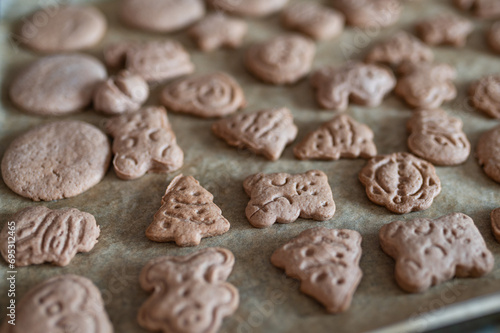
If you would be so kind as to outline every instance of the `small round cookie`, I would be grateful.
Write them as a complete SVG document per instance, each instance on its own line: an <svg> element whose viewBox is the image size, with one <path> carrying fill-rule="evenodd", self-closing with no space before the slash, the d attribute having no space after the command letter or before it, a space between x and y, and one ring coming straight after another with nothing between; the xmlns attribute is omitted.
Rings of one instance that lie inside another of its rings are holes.
<svg viewBox="0 0 500 333"><path fill-rule="evenodd" d="M476 154L479 163L483 168L485 172L490 178L499 183L500 183L500 126L498 126L484 133L480 138L477 147Z"/></svg>
<svg viewBox="0 0 500 333"><path fill-rule="evenodd" d="M75 196L87 190L101 181L108 169L111 156L111 149L108 139L104 133L95 127L87 123L79 121L59 121L37 127L15 139L7 149L3 157L1 165L2 176L5 183L9 188L18 194L36 201L51 201Z"/></svg>
<svg viewBox="0 0 500 333"><path fill-rule="evenodd" d="M24 20L19 30L19 41L29 48L36 51L48 53L74 51L91 47L98 43L103 37L107 28L107 24L105 16L96 8L91 6L73 6L59 6L55 8L43 8L35 12Z"/></svg>
<svg viewBox="0 0 500 333"><path fill-rule="evenodd" d="M489 75L484 77L472 84L469 90L469 94L472 105L477 109L483 112L489 116L493 118L500 119L500 73L495 75Z"/></svg>
<svg viewBox="0 0 500 333"><path fill-rule="evenodd" d="M500 54L500 21L496 21L491 27L488 32L488 37L487 35L488 42L492 50Z"/></svg>
<svg viewBox="0 0 500 333"><path fill-rule="evenodd" d="M36 61L23 70L14 80L9 91L11 100L19 107L30 113L41 115L61 115L71 113L83 109L91 103L94 91L97 84L105 79L107 75L106 70L102 63L92 56L77 53L46 56Z"/></svg>
<svg viewBox="0 0 500 333"><path fill-rule="evenodd" d="M403 6L400 0L336 0L330 2L333 7L337 9L345 15L347 24L352 26L364 28L370 28L377 27L377 28L390 26L394 24L399 20Z"/></svg>
<svg viewBox="0 0 500 333"><path fill-rule="evenodd" d="M160 32L164 33L179 30L188 26L194 22L202 18L205 14L205 6L202 0L123 0L121 4L120 15L122 22L131 27L156 32Z"/></svg>
<svg viewBox="0 0 500 333"><path fill-rule="evenodd" d="M315 45L311 39L295 34L287 34L278 36L262 43L255 44L248 49L245 56L245 64L248 70L258 78L266 82L277 85L284 84L291 84L296 82L308 74L310 70L315 53Z"/></svg>
<svg viewBox="0 0 500 333"><path fill-rule="evenodd" d="M281 10L287 4L289 0L218 0L207 0L207 2L210 6L216 10L222 10L229 13L234 15L254 17L261 17L270 15Z"/></svg>

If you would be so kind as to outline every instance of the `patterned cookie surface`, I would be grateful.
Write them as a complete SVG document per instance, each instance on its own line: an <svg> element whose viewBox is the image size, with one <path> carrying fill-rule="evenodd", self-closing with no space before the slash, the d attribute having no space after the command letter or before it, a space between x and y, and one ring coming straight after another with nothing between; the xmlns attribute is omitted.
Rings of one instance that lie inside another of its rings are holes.
<svg viewBox="0 0 500 333"><path fill-rule="evenodd" d="M255 17L260 17L269 15L279 11L286 5L289 0L246 0L242 1L226 0L207 0L207 3L216 10L222 10L231 14L235 15Z"/></svg>
<svg viewBox="0 0 500 333"><path fill-rule="evenodd" d="M470 101L474 107L491 117L494 118L500 119L500 75L489 75L482 78L472 84L469 90Z"/></svg>
<svg viewBox="0 0 500 333"><path fill-rule="evenodd" d="M474 27L470 20L451 14L445 13L432 17L421 22L416 25L416 30L419 37L426 43L430 45L450 45L458 47L463 47L466 43L468 35L473 31Z"/></svg>
<svg viewBox="0 0 500 333"><path fill-rule="evenodd" d="M353 26L370 28L375 25L378 27L386 27L394 24L399 20L403 6L399 0L337 0L331 2L331 5L343 13L346 17L348 24Z"/></svg>
<svg viewBox="0 0 500 333"><path fill-rule="evenodd" d="M459 8L463 10L467 10L472 12L472 14L481 18L489 18L500 17L500 3L496 0L454 0L455 5Z"/></svg>
<svg viewBox="0 0 500 333"><path fill-rule="evenodd" d="M489 177L495 181L500 183L500 125L482 134L477 145L476 154L479 163L483 168L485 172Z"/></svg>
<svg viewBox="0 0 500 333"><path fill-rule="evenodd" d="M242 44L244 36L247 34L248 26L244 20L229 17L221 13L214 13L208 15L193 26L189 31L190 36L194 39L200 49L205 52L212 51L223 46L233 48L237 48Z"/></svg>

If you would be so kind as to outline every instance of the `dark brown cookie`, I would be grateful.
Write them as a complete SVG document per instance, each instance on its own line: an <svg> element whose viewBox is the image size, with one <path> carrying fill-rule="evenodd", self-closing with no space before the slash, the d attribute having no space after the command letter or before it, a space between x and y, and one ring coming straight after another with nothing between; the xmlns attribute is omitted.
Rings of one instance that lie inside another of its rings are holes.
<svg viewBox="0 0 500 333"><path fill-rule="evenodd" d="M379 205L385 206L389 210L398 214L403 214L415 211L425 210L430 207L434 198L441 192L441 183L437 175L433 165L408 153L395 153L390 155L383 155L377 156L368 161L367 165L363 168L359 174L359 179L365 187L368 198L373 202Z"/></svg>
<svg viewBox="0 0 500 333"><path fill-rule="evenodd" d="M359 157L366 158L371 158L377 154L377 150L373 140L374 135L372 131L368 126L359 123L347 115L339 115L324 124L317 130L307 135L304 140L294 147L294 153L297 158L303 160L308 159L337 160L340 158L355 158Z"/></svg>
<svg viewBox="0 0 500 333"><path fill-rule="evenodd" d="M500 17L500 2L497 0L454 0L455 5L460 9L470 11L474 15L481 18L491 18Z"/></svg>
<svg viewBox="0 0 500 333"><path fill-rule="evenodd" d="M382 249L390 256L396 260L395 275L397 284L404 290L410 292L422 292L430 287L451 279L455 276L460 277L479 277L486 274L492 270L494 262L493 254L488 250L482 237L471 218L461 213L454 213L434 220L428 219L417 219L409 221L395 221L380 228L379 237Z"/></svg>
<svg viewBox="0 0 500 333"><path fill-rule="evenodd" d="M436 165L456 165L464 163L467 159L470 153L471 147L470 143L462 129L463 124L460 119L450 116L443 109L434 109L430 110L422 109L414 112L407 124L407 128L411 133L408 139L408 147L412 153Z"/></svg>
<svg viewBox="0 0 500 333"><path fill-rule="evenodd" d="M213 195L201 186L198 181L191 176L184 176L181 174L174 178L169 185L162 199L161 207L155 215L153 221L146 231L146 236L150 239L157 242L166 242L175 241L178 246L194 246L199 245L201 238L215 236L223 234L229 230L230 224L228 220L223 217L220 208L213 203Z"/></svg>
<svg viewBox="0 0 500 333"><path fill-rule="evenodd" d="M216 10L222 10L231 14L236 15L254 17L260 17L267 16L274 13L279 11L286 5L289 0L245 0L241 1L227 0L207 0L207 2L210 6Z"/></svg>
<svg viewBox="0 0 500 333"><path fill-rule="evenodd" d="M500 75L498 74L496 75L488 75L473 83L470 87L469 91L470 101L473 106L484 113L493 118L500 119Z"/></svg>
<svg viewBox="0 0 500 333"><path fill-rule="evenodd" d="M248 29L247 23L243 20L229 17L221 13L214 13L208 15L193 26L189 31L190 36L193 38L200 49L205 52L213 51L223 46L231 48L236 48L241 45Z"/></svg>
<svg viewBox="0 0 500 333"><path fill-rule="evenodd" d="M480 137L476 150L476 154L479 163L483 168L485 172L489 177L495 181L500 183L500 126L498 126L486 132Z"/></svg>
<svg viewBox="0 0 500 333"><path fill-rule="evenodd" d="M497 208L492 211L490 215L491 221L492 230L495 237L498 242L500 242L500 208Z"/></svg>
<svg viewBox="0 0 500 333"><path fill-rule="evenodd" d="M344 229L340 230L319 227L312 229L306 230L274 252L271 258L272 264L279 268L283 268L288 276L301 280L300 290L304 293L313 297L323 304L331 314L345 311L349 308L354 293L362 277L362 272L358 265L361 255L361 236L357 231Z"/></svg>
<svg viewBox="0 0 500 333"><path fill-rule="evenodd" d="M246 193L250 196L250 200L246 208L246 215L248 220L254 227L261 228L268 227L276 223L289 223L293 222L300 217L320 221L324 221L332 218L335 212L335 203L333 199L332 192L326 174L318 170L311 170L305 173L299 174L276 173L270 174L265 174L259 173L246 178L243 185Z"/></svg>
<svg viewBox="0 0 500 333"><path fill-rule="evenodd" d="M428 45L449 45L457 47L461 47L465 46L468 35L473 31L474 27L471 21L456 15L448 13L443 13L422 21L416 25L416 30L419 37Z"/></svg>
<svg viewBox="0 0 500 333"><path fill-rule="evenodd" d="M179 333L194 332L215 333L219 328L224 317L232 315L237 309L239 302L238 290L226 281L230 274L234 265L234 255L228 250L221 248L205 248L189 255L176 257L165 256L150 260L142 270L139 279L141 287L152 294L143 304L139 310L138 319L139 325L148 330L166 333Z"/></svg>
<svg viewBox="0 0 500 333"><path fill-rule="evenodd" d="M347 22L350 25L365 28L376 26L377 28L390 26L394 24L399 20L403 6L399 0L336 0L331 2L331 5L340 11L346 16Z"/></svg>
<svg viewBox="0 0 500 333"><path fill-rule="evenodd" d="M492 49L495 52L500 54L500 21L496 21L491 27L488 32L487 37L488 43Z"/></svg>

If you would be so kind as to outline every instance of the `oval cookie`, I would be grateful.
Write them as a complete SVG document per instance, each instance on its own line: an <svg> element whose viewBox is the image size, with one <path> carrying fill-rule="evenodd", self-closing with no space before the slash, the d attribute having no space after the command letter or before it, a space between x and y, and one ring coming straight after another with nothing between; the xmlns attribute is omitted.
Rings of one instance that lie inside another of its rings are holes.
<svg viewBox="0 0 500 333"><path fill-rule="evenodd" d="M394 24L399 20L403 6L399 0L337 0L331 1L331 5L336 8L344 14L349 25L365 28L377 27L377 28L390 26Z"/></svg>
<svg viewBox="0 0 500 333"><path fill-rule="evenodd" d="M51 201L75 196L89 189L101 181L107 171L111 155L111 148L106 135L97 128L87 123L79 121L61 121L39 126L16 138L8 147L3 157L1 167L3 179L7 186L18 194L36 201Z"/></svg>
<svg viewBox="0 0 500 333"><path fill-rule="evenodd" d="M495 181L500 183L500 126L498 126L484 133L480 138L477 147L476 154L479 163L483 168L485 172L489 177Z"/></svg>
<svg viewBox="0 0 500 333"><path fill-rule="evenodd" d="M500 75L489 75L484 77L472 84L469 90L469 94L471 103L475 108L481 111L490 117L500 119Z"/></svg>
<svg viewBox="0 0 500 333"><path fill-rule="evenodd" d="M289 0L236 0L238 1L230 0L206 0L209 5L216 10L222 10L231 14L235 15L255 17L260 17L269 15L281 10L285 6Z"/></svg>

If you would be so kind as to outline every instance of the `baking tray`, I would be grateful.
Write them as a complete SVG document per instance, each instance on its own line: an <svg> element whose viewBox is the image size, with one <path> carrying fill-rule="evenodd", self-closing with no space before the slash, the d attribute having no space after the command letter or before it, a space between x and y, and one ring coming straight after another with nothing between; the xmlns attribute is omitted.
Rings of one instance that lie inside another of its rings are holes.
<svg viewBox="0 0 500 333"><path fill-rule="evenodd" d="M356 332L380 329L390 332L421 331L500 310L500 244L495 242L490 229L489 212L500 205L500 185L487 178L472 155L465 164L454 167L438 167L437 172L442 182L442 192L428 210L400 216L370 202L357 178L357 174L365 164L364 160L343 160L332 162L294 160L291 146L287 148L279 161L271 162L245 151L231 148L211 134L211 121L169 113L169 118L185 153L184 167L172 174L151 174L134 181L119 180L111 169L101 183L77 197L53 202L34 203L13 193L0 181L0 224L6 223L14 212L27 206L44 205L50 208L75 207L94 215L102 231L98 243L90 253L77 255L67 267L54 267L49 264L18 268L16 289L18 300L34 285L55 275L71 273L88 277L99 287L116 332L145 332L136 322L137 311L148 296L137 283L140 270L148 260L163 255L185 255L203 247L220 246L230 249L235 255L236 263L229 281L239 289L241 301L236 313L224 321L221 332ZM394 280L394 261L380 250L377 234L382 225L398 219L434 218L456 211L462 212L472 217L496 259L492 273L477 279L455 279L419 294L408 294L399 289ZM315 300L299 292L299 282L286 277L283 272L270 264L269 258L275 249L304 230L318 226L355 229L363 235L361 266L364 274L349 310L343 314L331 315ZM321 169L328 175L338 211L330 221L322 222L300 219L289 225L278 224L266 229L254 229L246 219L244 213L248 199L242 188L244 177L257 172L303 172L310 169ZM265 19L248 20L250 28L243 47L237 50L221 50L206 54L199 52L184 32L168 35L182 42L191 53L198 74L219 70L230 72L242 84L248 101L246 111L285 106L292 110L299 129L297 141L333 116L334 112L319 110L307 79L286 87L263 84L247 73L242 65L244 50L252 43L284 32L276 15ZM202 240L199 248L180 248L171 243L154 243L146 238L144 232L160 204L161 198L170 180L179 173L193 176L213 194L224 215L231 223L231 230L222 236ZM0 57L2 93L0 115L0 155L15 137L36 125L66 118L84 120L102 128L105 118L91 110L65 117L42 118L21 112L12 105L7 94L9 84L17 71L39 56L16 46L11 37L13 25L38 6L57 3L58 0L1 0ZM499 124L468 107L466 89L471 81L500 68L500 58L489 51L483 36L490 22L474 20L476 27L464 49L442 47L434 48L437 61L449 63L457 67L459 96L443 108L464 121L464 128L474 148L480 134ZM340 38L318 43L314 68L329 64L342 64L350 57L361 60L369 46L402 28L411 31L414 21L442 11L456 11L449 0L407 2L398 26L378 30L375 24L369 32L348 28ZM351 105L347 113L373 129L380 154L407 150L405 125L412 111L392 94L378 108L365 108ZM118 0L95 3L107 15L109 30L104 40L96 47L88 52L102 59L102 47L109 42L126 39L159 39L167 35L144 33L125 28L117 20ZM0 312L3 320L7 302L6 263L0 264ZM157 104L161 86L154 86L148 105Z"/></svg>

